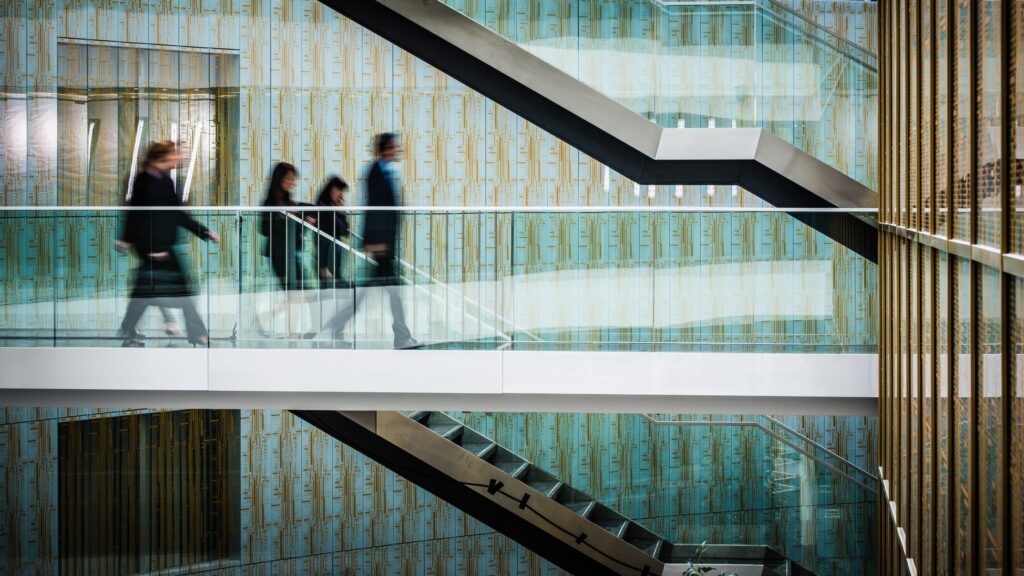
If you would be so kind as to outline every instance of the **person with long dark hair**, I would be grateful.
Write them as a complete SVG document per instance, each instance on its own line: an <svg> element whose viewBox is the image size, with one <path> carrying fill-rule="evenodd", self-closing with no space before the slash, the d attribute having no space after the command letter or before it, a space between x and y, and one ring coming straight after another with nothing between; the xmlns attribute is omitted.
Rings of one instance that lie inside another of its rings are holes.
<svg viewBox="0 0 1024 576"><path fill-rule="evenodd" d="M302 258L304 227L302 220L305 216L291 195L298 178L297 169L291 164L281 161L273 169L266 197L263 203L264 207L280 208L280 210L262 212L260 223L260 233L266 237L263 254L270 259L271 266L281 288L287 295L286 301L277 303L270 309L270 317L276 316L285 307L289 313L286 322L289 328L289 337L293 339L301 338L301 331L294 326L301 324L302 312L298 306L303 300L302 292L307 286ZM267 322L262 321L258 313L257 320L260 330L265 333Z"/></svg>
<svg viewBox="0 0 1024 576"><path fill-rule="evenodd" d="M183 211L170 172L181 161L176 144L171 141L153 142L147 149L141 171L134 179L129 200L129 206L142 208L167 207L167 210L128 210L116 246L121 251L133 250L140 262L135 270L131 299L119 331L126 346L141 346L136 326L149 304L182 309L185 318L188 341L194 345L207 345L209 341L207 330L192 301L193 292L190 280L183 268L175 248L179 241L178 229L183 228L204 239L219 243L219 236Z"/></svg>
<svg viewBox="0 0 1024 576"><path fill-rule="evenodd" d="M321 287L338 288L347 286L344 268L346 250L338 243L350 235L349 220L344 212L333 210L318 210L316 220L318 232L316 258ZM332 176L321 190L315 203L316 207L334 209L343 207L346 203L345 196L349 186L341 177Z"/></svg>
<svg viewBox="0 0 1024 576"><path fill-rule="evenodd" d="M261 213L261 234L266 237L263 254L270 259L272 268L284 291L302 290L305 286L301 254L303 246L303 225L292 217L301 215L295 208L299 205L291 198L298 174L294 166L285 162L280 162L274 167L266 198L262 205L266 207L279 207L283 210L265 212Z"/></svg>

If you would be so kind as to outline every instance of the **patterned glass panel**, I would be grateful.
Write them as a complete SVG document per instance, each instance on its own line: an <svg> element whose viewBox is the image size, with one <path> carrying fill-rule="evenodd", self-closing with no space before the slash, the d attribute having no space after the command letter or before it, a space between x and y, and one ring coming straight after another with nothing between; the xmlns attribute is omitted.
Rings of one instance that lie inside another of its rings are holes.
<svg viewBox="0 0 1024 576"><path fill-rule="evenodd" d="M1001 202L1001 156L1002 140L1001 77L1004 67L1000 42L1001 12L1002 0L984 0L977 3L978 31L977 48L978 52L977 87L977 138L976 143L978 156L977 177L978 183L977 196L977 243L1000 248Z"/></svg>
<svg viewBox="0 0 1024 576"><path fill-rule="evenodd" d="M904 74L908 81L907 110L909 129L907 144L908 150L908 186L907 195L908 217L908 226L915 229L919 227L919 205L920 143L921 139L920 128L920 69L918 65L919 47L919 31L918 12L916 2L907 5L908 40L907 45L907 67Z"/></svg>
<svg viewBox="0 0 1024 576"><path fill-rule="evenodd" d="M1024 499L1019 496L1024 493L1024 278L1015 278L1011 287L1012 303L1010 321L1011 346L1010 355L1010 367L1012 378L1012 421L1010 454L1011 480L1012 484L1009 488L1012 524L1016 528L1012 532L1012 570L1016 573L1024 572L1024 528Z"/></svg>
<svg viewBox="0 0 1024 576"><path fill-rule="evenodd" d="M931 13L933 0L920 0L921 18L921 90L920 94L921 108L920 120L921 172L921 218L919 229L927 231L932 230L934 172L932 168L935 138L933 116L934 97L932 68L934 63L932 26L934 21Z"/></svg>
<svg viewBox="0 0 1024 576"><path fill-rule="evenodd" d="M948 3L955 0L935 0L936 33L935 38L935 65L936 69L935 84L935 116L934 143L935 163L934 184L935 182L934 204L936 210L934 231L938 235L949 236L948 224L949 220L948 206L950 185L948 175L950 144L947 130L949 125L950 99L948 84L950 63L947 57L948 44L950 40L950 24L948 16Z"/></svg>
<svg viewBox="0 0 1024 576"><path fill-rule="evenodd" d="M899 269L900 281L897 296L901 305L898 313L900 357L899 378L899 403L898 410L900 415L899 446L900 453L899 468L900 472L899 493L900 512L899 519L901 525L905 527L910 519L910 477L911 447L910 436L911 417L908 407L910 392L910 332L909 327L910 287L910 244L902 238L899 240L900 250L900 265Z"/></svg>
<svg viewBox="0 0 1024 576"><path fill-rule="evenodd" d="M1012 16L1010 26L1011 47L1010 52L1010 69L1013 73L1014 80L1011 84L1010 97L1009 125L1012 156L1009 160L1010 172L1009 206L1011 210L1010 229L1010 251L1017 253L1024 253L1024 82L1021 77L1024 73L1024 2L1014 1L1010 3Z"/></svg>
<svg viewBox="0 0 1024 576"><path fill-rule="evenodd" d="M909 302L907 322L905 328L909 338L909 380L910 396L909 400L910 424L908 432L909 457L909 501L910 513L907 533L909 554L916 559L919 555L920 543L920 534L921 510L918 504L920 495L920 436L921 416L920 409L921 393L919 375L920 348L919 317L920 280L919 255L922 245L915 242L908 243L910 255L909 278Z"/></svg>
<svg viewBox="0 0 1024 576"><path fill-rule="evenodd" d="M970 112L972 95L970 51L971 31L973 1L969 0L950 0L955 2L954 54L953 69L955 91L954 108L954 130L953 155L954 164L953 203L953 237L964 240L969 240L971 203L970 194L972 171L970 152L971 135L970 131L971 123Z"/></svg>
<svg viewBox="0 0 1024 576"><path fill-rule="evenodd" d="M934 421L933 364L934 358L932 341L934 330L934 276L932 252L931 248L923 248L921 255L922 266L921 283L921 298L922 326L920 348L922 358L921 367L921 399L922 437L921 441L922 457L921 479L923 508L921 512L919 564L923 573L932 574L932 563L935 509L934 500L935 496L934 483L935 479L933 471L934 449L933 437L934 431Z"/></svg>
<svg viewBox="0 0 1024 576"><path fill-rule="evenodd" d="M1002 444L1003 412L1002 383L1000 272L984 266L979 272L978 299L978 349L973 360L977 363L978 377L978 416L980 425L978 429L979 468L978 474L980 506L979 513L981 548L981 566L984 571L997 570L1002 567L1004 501L1002 471L1004 448Z"/></svg>
<svg viewBox="0 0 1024 576"><path fill-rule="evenodd" d="M953 306L954 354L954 432L955 437L954 454L956 476L954 480L955 502L954 512L955 524L955 537L951 540L961 544L954 547L954 572L968 575L971 571L971 524L974 516L971 505L972 446L974 430L974 421L972 417L971 340L971 310L970 287L971 281L970 262L956 257L953 262L954 280Z"/></svg>
<svg viewBox="0 0 1024 576"><path fill-rule="evenodd" d="M937 261L936 310L936 349L937 363L936 377L937 425L936 525L935 533L937 542L949 542L951 530L950 488L950 453L952 442L950 423L950 375L949 371L950 353L949 342L951 326L950 319L950 303L948 286L949 270L949 255L939 251ZM935 574L944 576L950 573L950 546L939 545L936 551L936 559Z"/></svg>

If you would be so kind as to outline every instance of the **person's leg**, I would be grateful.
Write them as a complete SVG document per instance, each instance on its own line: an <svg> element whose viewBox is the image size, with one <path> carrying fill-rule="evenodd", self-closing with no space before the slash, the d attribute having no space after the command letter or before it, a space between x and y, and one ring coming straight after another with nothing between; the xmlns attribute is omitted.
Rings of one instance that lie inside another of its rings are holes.
<svg viewBox="0 0 1024 576"><path fill-rule="evenodd" d="M395 271L395 256L393 250L381 256L378 262L378 277L387 293L393 318L393 334L396 347L404 347L414 342L410 331L406 323L403 304L401 300L399 279Z"/></svg>
<svg viewBox="0 0 1024 576"><path fill-rule="evenodd" d="M324 331L336 336L342 332L354 315L356 309L362 299L365 298L366 290L360 290L354 289L343 291L350 294L349 301L343 305L338 311L324 326Z"/></svg>
<svg viewBox="0 0 1024 576"><path fill-rule="evenodd" d="M396 346L405 344L412 340L412 335L406 323L404 310L400 295L400 287L394 284L389 284L384 288L387 290L393 319L393 325L392 325Z"/></svg>
<svg viewBox="0 0 1024 576"><path fill-rule="evenodd" d="M120 328L119 335L125 339L135 339L137 334L136 327L148 305L148 301L143 298L131 298Z"/></svg>
<svg viewBox="0 0 1024 576"><path fill-rule="evenodd" d="M159 308L165 323L165 332L171 336L181 336L181 331L177 323L176 319L170 307L162 305L160 305Z"/></svg>
<svg viewBox="0 0 1024 576"><path fill-rule="evenodd" d="M208 340L208 333L204 323L195 306L191 297L181 297L178 302L183 312L185 320L187 334L189 342L194 343L206 343Z"/></svg>

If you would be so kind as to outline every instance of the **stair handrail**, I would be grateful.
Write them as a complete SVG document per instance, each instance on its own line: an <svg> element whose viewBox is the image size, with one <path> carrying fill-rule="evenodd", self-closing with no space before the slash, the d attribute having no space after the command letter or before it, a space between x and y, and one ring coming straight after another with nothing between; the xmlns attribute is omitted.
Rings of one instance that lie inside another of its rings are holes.
<svg viewBox="0 0 1024 576"><path fill-rule="evenodd" d="M797 435L804 441L825 452L838 460L843 464L866 476L865 482L813 453L814 452L798 445L764 424L758 421L741 420L737 421L693 420L659 420L646 413L638 414L650 424L658 426L709 426L732 427L747 427L758 428L770 436L792 448L870 492L877 494L877 478L853 463L825 447L775 420L771 419L774 424L781 424L784 429Z"/></svg>
<svg viewBox="0 0 1024 576"><path fill-rule="evenodd" d="M543 342L543 339L528 330L517 325L514 321L510 321L495 311L466 296L461 292L400 258L395 258L400 266L408 269L426 278L428 282L439 286L463 301L492 316L497 320L511 324L515 330L523 333L536 342ZM377 264L373 257L338 238L326 233L318 227L290 212L286 212L287 216L301 225L309 229L315 234L331 242L370 264L375 265ZM512 338L481 318L477 318L481 323L499 333L500 337L508 343L512 343ZM351 230L350 235L360 240L363 238ZM425 291L426 289L410 281L413 286ZM474 318L473 314L466 312L467 317ZM304 210L308 212L317 211L308 209Z"/></svg>
<svg viewBox="0 0 1024 576"><path fill-rule="evenodd" d="M796 18L830 38L843 44L848 50L852 50L856 54L851 54L837 46L832 46L847 56L857 61L872 71L877 73L877 64L871 62L877 59L877 55L864 47L833 31L777 0L707 0L696 2L692 0L679 1L675 0L650 0L664 9L669 7L703 5L746 5L757 6L761 4L765 4L788 15Z"/></svg>

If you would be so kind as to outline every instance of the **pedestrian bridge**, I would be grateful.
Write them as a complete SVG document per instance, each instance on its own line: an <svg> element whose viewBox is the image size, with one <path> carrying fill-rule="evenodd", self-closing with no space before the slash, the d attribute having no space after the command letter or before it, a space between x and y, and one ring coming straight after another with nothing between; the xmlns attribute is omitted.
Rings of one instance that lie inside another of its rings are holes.
<svg viewBox="0 0 1024 576"><path fill-rule="evenodd" d="M465 410L874 414L877 392L875 265L783 212L774 210L484 209L408 209L404 215L398 285L376 286L366 282L374 262L358 249L358 237L335 239L345 253L345 279L319 279L316 243L309 240L298 254L305 289L283 292L269 267L257 225L260 209L194 209L192 215L220 234L220 244L192 241L179 246L199 314L210 335L209 344L192 348L185 335L165 326L160 306L181 326L175 301L155 301L138 327L142 337L127 344L117 333L130 297L135 257L114 250L119 209L17 209L4 211L0 233L13 249L0 252L0 394L8 405L192 407L216 406L364 410L428 409ZM401 300L409 326L422 349L394 350L388 301L393 293ZM329 320L356 302L353 318L338 334L323 331ZM362 212L349 213L357 231ZM309 226L307 240L319 233Z"/></svg>

